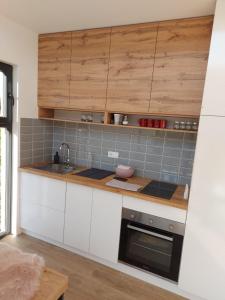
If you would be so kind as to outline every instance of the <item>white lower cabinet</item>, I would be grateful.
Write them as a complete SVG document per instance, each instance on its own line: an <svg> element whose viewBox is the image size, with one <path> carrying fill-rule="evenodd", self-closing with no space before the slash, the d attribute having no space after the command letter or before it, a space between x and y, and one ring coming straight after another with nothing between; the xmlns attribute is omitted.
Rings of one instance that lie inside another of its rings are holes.
<svg viewBox="0 0 225 300"><path fill-rule="evenodd" d="M88 187L75 184L68 183L67 186L66 204L65 217L64 242L66 245L71 246L78 249L82 251L88 252L89 250L90 229L91 223L92 198L93 189Z"/></svg>
<svg viewBox="0 0 225 300"><path fill-rule="evenodd" d="M94 188L93 195L92 217L91 224L90 247L89 252L96 256L112 262L117 262L118 258L119 245L120 233L121 222L122 206L122 196L118 194L95 189Z"/></svg>
<svg viewBox="0 0 225 300"><path fill-rule="evenodd" d="M64 213L65 203L66 183L62 181L49 178L32 174L25 173L21 173L20 215L20 220L22 228L32 232L54 240L59 242L63 242Z"/></svg>

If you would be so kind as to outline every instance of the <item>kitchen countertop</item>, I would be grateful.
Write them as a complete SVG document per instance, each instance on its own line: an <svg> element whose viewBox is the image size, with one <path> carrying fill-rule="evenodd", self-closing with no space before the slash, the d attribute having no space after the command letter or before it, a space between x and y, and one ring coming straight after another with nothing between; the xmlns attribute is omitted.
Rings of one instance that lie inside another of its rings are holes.
<svg viewBox="0 0 225 300"><path fill-rule="evenodd" d="M186 210L189 202L183 199L184 190L184 186L179 184L171 199L169 200L148 195L138 192L128 191L123 189L111 187L106 185L108 181L112 180L115 175L112 175L100 180L92 179L75 175L77 173L88 168L83 167L77 167L73 172L66 174L59 174L41 170L33 168L33 167L41 164L36 164L19 168L20 171L38 175L44 176L49 178L56 179L71 183L75 183L103 190L107 191L121 194L127 196L133 197L147 201L153 202L164 205L170 206L181 209ZM152 181L150 179L141 177L134 176L126 182L140 185L144 187L146 185Z"/></svg>

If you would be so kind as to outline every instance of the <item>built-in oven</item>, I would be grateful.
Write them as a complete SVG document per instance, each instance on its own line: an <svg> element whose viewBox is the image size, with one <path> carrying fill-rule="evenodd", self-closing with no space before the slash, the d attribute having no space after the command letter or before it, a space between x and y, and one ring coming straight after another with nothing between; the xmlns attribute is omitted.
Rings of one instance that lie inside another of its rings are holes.
<svg viewBox="0 0 225 300"><path fill-rule="evenodd" d="M183 238L185 228L184 224L166 219L124 208L123 209L120 241L119 260L126 263L148 271L167 278L174 281L178 281L179 270L182 250Z"/></svg>

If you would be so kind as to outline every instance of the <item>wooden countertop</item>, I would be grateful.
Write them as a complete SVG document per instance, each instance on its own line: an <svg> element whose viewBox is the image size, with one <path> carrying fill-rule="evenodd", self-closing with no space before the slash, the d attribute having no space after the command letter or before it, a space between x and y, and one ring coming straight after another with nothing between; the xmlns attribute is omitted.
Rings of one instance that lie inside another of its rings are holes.
<svg viewBox="0 0 225 300"><path fill-rule="evenodd" d="M34 300L57 300L64 294L68 287L68 277L51 269L46 268L43 273L42 275L39 289L35 296L31 299Z"/></svg>
<svg viewBox="0 0 225 300"><path fill-rule="evenodd" d="M152 196L147 195L137 192L128 191L123 189L111 187L106 185L107 182L113 179L114 175L105 178L101 180L92 179L84 177L78 176L75 174L81 171L87 169L83 167L76 167L76 170L71 173L67 174L59 174L45 171L34 168L35 164L30 166L20 167L19 170L23 172L39 175L55 179L62 180L66 182L75 183L95 188L115 193L118 193L127 196L133 197L147 201L158 203L164 205L175 207L180 209L187 210L188 202L183 199L184 190L184 186L179 185L176 190L171 199L169 200ZM146 178L133 176L135 177L129 178L127 182L140 185L144 187L146 185L152 181Z"/></svg>

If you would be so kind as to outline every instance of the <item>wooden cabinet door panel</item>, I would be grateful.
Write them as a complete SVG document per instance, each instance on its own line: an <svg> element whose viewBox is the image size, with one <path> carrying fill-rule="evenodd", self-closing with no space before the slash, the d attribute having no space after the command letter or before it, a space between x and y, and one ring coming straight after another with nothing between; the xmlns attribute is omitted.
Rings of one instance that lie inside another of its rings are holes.
<svg viewBox="0 0 225 300"><path fill-rule="evenodd" d="M157 114L168 115L198 116L200 112L204 84L204 80L179 80L175 81L153 81L150 109L151 113Z"/></svg>
<svg viewBox="0 0 225 300"><path fill-rule="evenodd" d="M148 112L150 97L150 93L153 69L158 23L152 23L150 24L142 24L127 26L116 27L112 29L111 40L109 69L107 95L107 110L111 111L132 112Z"/></svg>
<svg viewBox="0 0 225 300"><path fill-rule="evenodd" d="M112 28L111 40L110 55L110 59L109 80L132 79L146 79L150 80L152 76L154 60L157 29L158 25L157 23L151 23L149 24L141 24L128 26L124 26Z"/></svg>
<svg viewBox="0 0 225 300"><path fill-rule="evenodd" d="M150 88L151 82L148 80L112 80L108 82L107 105L107 111L136 112L147 112L149 107L150 92Z"/></svg>
<svg viewBox="0 0 225 300"><path fill-rule="evenodd" d="M157 41L156 57L167 56L191 54L191 53L196 54L208 53L210 44L211 33L212 29L213 17L209 16L210 17L200 17L200 18L173 20L164 22L160 22L158 34Z"/></svg>
<svg viewBox="0 0 225 300"><path fill-rule="evenodd" d="M189 19L168 21L160 23L158 33L154 70L150 104L149 109L149 113L156 113L176 115L189 115L198 116L200 112L203 93L205 76L206 72L211 35L213 17L203 17L201 18Z"/></svg>
<svg viewBox="0 0 225 300"><path fill-rule="evenodd" d="M70 90L70 107L76 109L88 110L99 111L104 111L105 107L106 97L106 90L105 83L104 81L94 80L89 80L87 81L74 81L71 83Z"/></svg>
<svg viewBox="0 0 225 300"><path fill-rule="evenodd" d="M69 91L70 69L71 47L71 32L65 32L63 33L59 33L40 35L39 40L39 51L38 58L39 56L38 73L38 103L40 106L53 107L68 107L69 103Z"/></svg>
<svg viewBox="0 0 225 300"><path fill-rule="evenodd" d="M111 28L106 28L104 29L96 29L73 32L72 37L72 47L71 70L70 97L70 106L74 108L81 109L104 110L106 102L106 94L108 70L109 56L110 38Z"/></svg>
<svg viewBox="0 0 225 300"><path fill-rule="evenodd" d="M159 80L204 80L206 72L208 57L208 53L203 54L194 54L178 56L160 57L156 58L155 62L154 71L154 81Z"/></svg>

